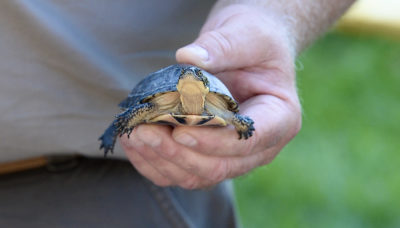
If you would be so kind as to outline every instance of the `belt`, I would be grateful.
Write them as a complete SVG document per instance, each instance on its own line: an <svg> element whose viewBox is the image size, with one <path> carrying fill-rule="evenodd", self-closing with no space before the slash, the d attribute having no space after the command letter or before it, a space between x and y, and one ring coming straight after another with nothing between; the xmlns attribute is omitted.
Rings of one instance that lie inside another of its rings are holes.
<svg viewBox="0 0 400 228"><path fill-rule="evenodd" d="M50 171L60 171L69 169L74 167L79 164L79 159L83 156L77 155L53 155L49 156L43 156L21 160L3 163L0 163L0 175L8 174L13 173L34 169L46 167Z"/></svg>

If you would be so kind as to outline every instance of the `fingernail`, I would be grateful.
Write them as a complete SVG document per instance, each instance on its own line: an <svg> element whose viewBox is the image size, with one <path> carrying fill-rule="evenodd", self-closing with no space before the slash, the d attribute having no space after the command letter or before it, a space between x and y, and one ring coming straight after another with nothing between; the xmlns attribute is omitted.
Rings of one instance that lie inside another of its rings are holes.
<svg viewBox="0 0 400 228"><path fill-rule="evenodd" d="M197 45L193 44L192 44L185 47L191 54L198 58L202 61L207 61L209 58L209 54L207 50Z"/></svg>
<svg viewBox="0 0 400 228"><path fill-rule="evenodd" d="M151 147L156 147L160 145L162 139L152 131L148 129L139 128L138 131L138 137L140 141L141 141L147 145Z"/></svg>
<svg viewBox="0 0 400 228"><path fill-rule="evenodd" d="M186 133L184 133L179 135L175 137L174 136L175 141L181 144L189 147L193 147L197 145L197 140L193 137L190 135Z"/></svg>

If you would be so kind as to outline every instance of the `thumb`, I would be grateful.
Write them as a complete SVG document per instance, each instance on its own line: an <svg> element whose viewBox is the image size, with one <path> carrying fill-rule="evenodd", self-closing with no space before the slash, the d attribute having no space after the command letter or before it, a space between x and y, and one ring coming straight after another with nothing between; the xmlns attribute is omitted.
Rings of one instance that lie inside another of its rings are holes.
<svg viewBox="0 0 400 228"><path fill-rule="evenodd" d="M226 9L219 13L214 14L206 23L203 28L202 32L198 38L192 43L177 50L176 55L177 62L193 64L205 69L213 73L257 65L262 62L267 61L271 51L267 48L276 35L271 35L273 28L267 24L267 20L264 14L256 9L247 9L238 14L236 9Z"/></svg>

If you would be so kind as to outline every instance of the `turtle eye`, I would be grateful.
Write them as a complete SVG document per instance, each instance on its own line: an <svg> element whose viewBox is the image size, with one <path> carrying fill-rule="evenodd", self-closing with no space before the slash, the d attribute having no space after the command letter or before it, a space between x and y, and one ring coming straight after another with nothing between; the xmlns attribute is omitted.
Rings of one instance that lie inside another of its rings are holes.
<svg viewBox="0 0 400 228"><path fill-rule="evenodd" d="M195 72L197 76L203 76L202 71L199 69L195 69Z"/></svg>

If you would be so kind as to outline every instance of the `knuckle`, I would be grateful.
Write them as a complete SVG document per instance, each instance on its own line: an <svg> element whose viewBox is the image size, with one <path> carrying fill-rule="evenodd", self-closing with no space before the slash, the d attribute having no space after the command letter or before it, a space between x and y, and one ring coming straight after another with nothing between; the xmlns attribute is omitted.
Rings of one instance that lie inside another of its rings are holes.
<svg viewBox="0 0 400 228"><path fill-rule="evenodd" d="M301 129L302 125L302 111L300 105L296 107L297 111L297 117L296 130L295 128L296 132L295 131L296 135Z"/></svg>
<svg viewBox="0 0 400 228"><path fill-rule="evenodd" d="M179 186L185 189L192 190L196 188L199 184L198 178L194 175L191 176L183 182L179 184Z"/></svg>
<svg viewBox="0 0 400 228"><path fill-rule="evenodd" d="M301 130L302 124L302 111L301 106L299 102L296 102L293 107L296 118L295 119L294 126L292 131L291 138L295 137L299 132Z"/></svg>
<svg viewBox="0 0 400 228"><path fill-rule="evenodd" d="M299 133L302 127L302 119L299 117L295 126L294 130L293 137Z"/></svg>
<svg viewBox="0 0 400 228"><path fill-rule="evenodd" d="M196 161L188 160L186 161L185 162L185 168L189 173L193 173L195 174L200 172L200 168L198 163Z"/></svg>
<svg viewBox="0 0 400 228"><path fill-rule="evenodd" d="M160 147L155 150L157 153L158 154L165 159L170 161L178 159L181 154L181 148L176 146L172 143L170 141L166 141L160 145Z"/></svg>
<svg viewBox="0 0 400 228"><path fill-rule="evenodd" d="M146 150L137 150L138 152L145 160L155 162L159 162L160 158L157 154L152 151Z"/></svg>
<svg viewBox="0 0 400 228"><path fill-rule="evenodd" d="M165 147L161 149L160 152L164 158L168 160L172 160L176 159L179 153L178 149L171 147Z"/></svg>
<svg viewBox="0 0 400 228"><path fill-rule="evenodd" d="M132 165L138 170L142 170L144 166L146 166L147 165L145 161L141 159L137 159L129 157L129 159ZM131 156L134 157L136 156Z"/></svg>
<svg viewBox="0 0 400 228"><path fill-rule="evenodd" d="M220 182L225 179L228 175L229 171L228 165L228 161L224 159L219 159L217 163L214 168L210 170L210 173L208 179L213 182L216 183Z"/></svg>
<svg viewBox="0 0 400 228"><path fill-rule="evenodd" d="M232 52L233 48L233 46L231 42L222 32L216 31L211 31L207 33L210 38L215 41L216 47L213 48L217 48L221 49L219 51L225 55Z"/></svg>

